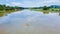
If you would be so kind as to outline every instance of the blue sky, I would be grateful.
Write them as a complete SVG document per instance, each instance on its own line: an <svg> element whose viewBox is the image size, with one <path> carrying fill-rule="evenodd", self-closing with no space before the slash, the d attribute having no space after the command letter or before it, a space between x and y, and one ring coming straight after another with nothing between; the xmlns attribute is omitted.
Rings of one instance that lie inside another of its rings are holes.
<svg viewBox="0 0 60 34"><path fill-rule="evenodd" d="M47 5L45 6L56 5L60 5L60 0L0 0L0 4L4 4L12 6L16 6L27 7L35 7L43 6Z"/></svg>

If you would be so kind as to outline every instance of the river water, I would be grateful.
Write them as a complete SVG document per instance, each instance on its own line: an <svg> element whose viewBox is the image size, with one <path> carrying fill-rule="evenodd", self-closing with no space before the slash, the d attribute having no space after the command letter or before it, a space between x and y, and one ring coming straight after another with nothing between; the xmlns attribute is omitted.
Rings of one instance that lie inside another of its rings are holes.
<svg viewBox="0 0 60 34"><path fill-rule="evenodd" d="M49 12L45 11L47 12L38 11L24 10L20 11L14 12L8 14L1 17L0 18L0 34L60 34L60 12Z"/></svg>

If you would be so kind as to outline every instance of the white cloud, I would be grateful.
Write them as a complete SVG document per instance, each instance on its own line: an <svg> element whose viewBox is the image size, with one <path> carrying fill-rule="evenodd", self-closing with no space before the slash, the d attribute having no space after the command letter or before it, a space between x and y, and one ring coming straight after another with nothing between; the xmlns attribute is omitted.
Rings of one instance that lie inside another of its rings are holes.
<svg viewBox="0 0 60 34"><path fill-rule="evenodd" d="M6 2L9 2L9 0L6 0Z"/></svg>
<svg viewBox="0 0 60 34"><path fill-rule="evenodd" d="M60 4L60 0L33 0L35 1L30 0L26 0L22 2L11 2L12 5L20 6L25 7L35 7L47 5L47 6L55 4L60 5L59 2Z"/></svg>
<svg viewBox="0 0 60 34"><path fill-rule="evenodd" d="M24 5L22 3L18 2L12 2L12 4L17 6L20 5Z"/></svg>
<svg viewBox="0 0 60 34"><path fill-rule="evenodd" d="M5 0L7 2L14 1L16 0Z"/></svg>
<svg viewBox="0 0 60 34"><path fill-rule="evenodd" d="M10 6L11 5L7 3L6 6Z"/></svg>

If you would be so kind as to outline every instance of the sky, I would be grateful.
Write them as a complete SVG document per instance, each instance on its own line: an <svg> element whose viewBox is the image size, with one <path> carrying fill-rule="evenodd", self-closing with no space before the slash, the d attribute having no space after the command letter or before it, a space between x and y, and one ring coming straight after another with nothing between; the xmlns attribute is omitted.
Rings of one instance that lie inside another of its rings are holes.
<svg viewBox="0 0 60 34"><path fill-rule="evenodd" d="M0 0L0 4L5 4L10 6L14 6L27 7L34 7L45 6L56 5L60 5L60 0Z"/></svg>

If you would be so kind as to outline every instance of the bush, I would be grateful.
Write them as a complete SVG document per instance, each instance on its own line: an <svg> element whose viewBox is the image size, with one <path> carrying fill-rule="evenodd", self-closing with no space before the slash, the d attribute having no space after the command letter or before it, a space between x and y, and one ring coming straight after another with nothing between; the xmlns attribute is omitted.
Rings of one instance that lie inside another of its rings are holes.
<svg viewBox="0 0 60 34"><path fill-rule="evenodd" d="M44 5L43 10L49 10L49 9L46 5L45 7Z"/></svg>

